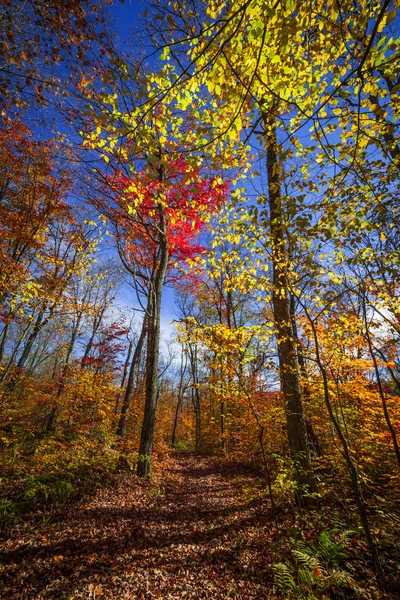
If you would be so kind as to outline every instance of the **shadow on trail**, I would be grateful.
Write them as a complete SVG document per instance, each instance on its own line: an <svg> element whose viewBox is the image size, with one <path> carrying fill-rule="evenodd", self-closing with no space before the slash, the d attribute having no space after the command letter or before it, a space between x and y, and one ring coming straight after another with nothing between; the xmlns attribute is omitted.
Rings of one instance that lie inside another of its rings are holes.
<svg viewBox="0 0 400 600"><path fill-rule="evenodd" d="M272 518L265 499L244 501L236 496L232 481L237 475L204 460L198 465L180 459L171 479L167 481L165 495L152 499L144 487L143 495L121 500L116 494L114 506L89 506L74 513L70 510L63 523L57 523L57 527L63 526L62 538L50 542L51 527L44 537L38 528L34 540L16 549L2 552L0 556L5 565L0 581L6 589L15 589L11 596L0 596L18 599L61 598L87 598L87 588L95 581L109 589L112 581L132 588L131 598L153 598L149 585L163 586L164 579L181 577L183 572L195 576L193 598L217 598L216 594L208 596L209 591L200 592L205 579L210 578L212 587L218 579L222 591L233 580L238 580L244 591L250 569L242 556L250 547L246 534L260 527L260 523L271 524ZM251 563L252 584L259 587L265 584L266 539L251 542L251 551L257 553L257 559ZM132 569L149 575L149 581L141 590L141 581L132 582L127 575ZM109 594L107 598L120 598ZM247 597L243 592L238 597Z"/></svg>

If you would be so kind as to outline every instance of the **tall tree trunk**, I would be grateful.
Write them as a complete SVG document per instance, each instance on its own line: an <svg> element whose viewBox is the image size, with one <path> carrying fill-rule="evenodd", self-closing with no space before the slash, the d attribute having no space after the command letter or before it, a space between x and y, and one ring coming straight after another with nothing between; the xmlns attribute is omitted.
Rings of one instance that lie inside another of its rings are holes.
<svg viewBox="0 0 400 600"><path fill-rule="evenodd" d="M141 432L137 472L138 476L148 476L151 471L151 457L154 431L158 384L158 370L160 335L160 322L162 293L168 262L168 243L166 237L166 229L165 210L163 205L159 202L158 206L159 220L159 228L160 256L154 280L150 283L148 305L148 329L147 344L145 398L144 414Z"/></svg>
<svg viewBox="0 0 400 600"><path fill-rule="evenodd" d="M83 316L83 312L82 312L77 315L77 320L73 328L70 341L67 352L65 360L65 367L68 367L70 359L72 355L79 332L81 321Z"/></svg>
<svg viewBox="0 0 400 600"><path fill-rule="evenodd" d="M50 307L47 316L45 317L45 312L48 307L47 305L44 305L37 318L19 359L17 365L20 369L24 366L31 352L33 345L37 338L41 330L45 327L52 317L58 303L58 298Z"/></svg>
<svg viewBox="0 0 400 600"><path fill-rule="evenodd" d="M300 383L297 350L293 336L291 320L287 278L288 258L286 238L284 224L284 212L281 193L281 168L278 151L275 116L270 112L263 112L266 152L266 162L268 178L268 196L270 216L270 229L272 252L273 282L273 294L272 298L274 318L276 328L281 386L284 398L284 402L289 448L295 471L296 485L296 499L299 504L307 504L312 502L310 494L316 492L316 486L312 471L308 444Z"/></svg>
<svg viewBox="0 0 400 600"><path fill-rule="evenodd" d="M22 333L17 341L10 357L7 363L7 365L5 369L0 378L0 382L3 382L6 378L10 370L14 363L16 357L18 353L19 349L29 330L29 326L25 328L25 329Z"/></svg>
<svg viewBox="0 0 400 600"><path fill-rule="evenodd" d="M114 409L114 417L116 417L118 413L121 400L124 393L125 384L128 374L128 370L131 363L131 358L134 342L134 340L130 340L129 343L128 350L126 358L124 365L123 374L121 379L120 390L117 396Z"/></svg>
<svg viewBox="0 0 400 600"><path fill-rule="evenodd" d="M79 331L80 324L84 313L79 313L78 316L77 321L73 329L64 364L56 396L57 402L52 408L46 426L46 431L50 432L54 432L56 428L56 423L59 412L59 399L63 392L69 364ZM56 360L53 377L55 378L57 370L57 362Z"/></svg>
<svg viewBox="0 0 400 600"><path fill-rule="evenodd" d="M191 399L195 416L195 447L196 451L200 449L202 445L202 423L201 402L201 398L199 390L198 365L197 350L197 345L188 343L187 346L187 352L189 359L192 384L191 395Z"/></svg>
<svg viewBox="0 0 400 600"><path fill-rule="evenodd" d="M34 343L38 335L44 324L43 319L44 321L44 312L47 308L45 306L40 312L37 317L35 323L27 340L17 364L17 368L22 368L27 360L29 356L32 349Z"/></svg>
<svg viewBox="0 0 400 600"><path fill-rule="evenodd" d="M7 338L9 327L9 323L5 323L1 334L0 351L0 364L3 360L3 359Z"/></svg>
<svg viewBox="0 0 400 600"><path fill-rule="evenodd" d="M302 377L302 392L305 405L309 402L311 398L310 391L307 379L307 375L306 364L300 340L299 340L297 327L295 305L295 296L290 292L290 312L293 336L293 338L297 348L297 357L301 375ZM313 452L319 457L323 455L322 447L318 437L315 433L311 419L305 417L306 432L309 448Z"/></svg>
<svg viewBox="0 0 400 600"><path fill-rule="evenodd" d="M197 387L193 391L193 396L195 415L195 447L196 451L200 450L202 446L202 421L201 404L201 400L199 391Z"/></svg>
<svg viewBox="0 0 400 600"><path fill-rule="evenodd" d="M183 354L181 360L181 365L179 385L178 391L177 402L174 419L171 440L171 446L173 447L175 446L177 426L178 422L179 413L182 405L183 395L185 391L187 386L184 387L183 382L185 373L187 369L187 365L188 357L185 353L185 363L183 363Z"/></svg>
<svg viewBox="0 0 400 600"><path fill-rule="evenodd" d="M116 435L122 437L126 434L127 418L129 412L134 384L135 376L141 356L144 343L147 333L147 315L145 315L143 320L141 332L131 361L127 383L123 401L118 425Z"/></svg>
<svg viewBox="0 0 400 600"><path fill-rule="evenodd" d="M84 366L86 360L89 356L92 349L94 343L95 337L100 328L104 315L105 311L105 307L100 310L98 315L94 318L92 330L88 343L86 346L84 354L81 360L81 364Z"/></svg>
<svg viewBox="0 0 400 600"><path fill-rule="evenodd" d="M199 389L198 367L197 362L197 347L194 348L190 345L189 353L192 375L192 379L194 384L194 388L192 390L192 402L194 407L195 417L195 449L198 450L202 447L202 424L201 403L201 399Z"/></svg>
<svg viewBox="0 0 400 600"><path fill-rule="evenodd" d="M399 467L400 465L400 450L395 429L392 423L380 375L378 363L374 352L368 323L365 298L364 296L361 300L367 341L370 354L373 361L376 377L384 415L392 440L394 450Z"/></svg>

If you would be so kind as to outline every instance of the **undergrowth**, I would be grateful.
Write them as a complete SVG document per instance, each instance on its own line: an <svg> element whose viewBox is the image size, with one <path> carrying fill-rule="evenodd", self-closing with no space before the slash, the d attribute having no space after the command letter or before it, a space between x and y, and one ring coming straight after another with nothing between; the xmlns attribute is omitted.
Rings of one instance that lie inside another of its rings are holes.
<svg viewBox="0 0 400 600"><path fill-rule="evenodd" d="M285 594L286 598L299 598L307 600L318 600L328 598L348 597L348 593L352 594L358 590L349 566L346 562L347 555L345 549L346 541L356 532L332 530L333 531L321 531L317 541L292 540L292 544L290 561L272 564L275 584L279 591Z"/></svg>
<svg viewBox="0 0 400 600"><path fill-rule="evenodd" d="M98 488L107 484L112 480L120 452L113 449L110 444L101 444L97 441L81 438L70 443L48 435L33 440L28 438L18 442L8 453L3 454L2 469L2 479L0 485L3 497L0 501L0 528L7 528L29 518L29 514L37 509L49 510L95 493ZM18 469L15 468L15 453L19 454Z"/></svg>

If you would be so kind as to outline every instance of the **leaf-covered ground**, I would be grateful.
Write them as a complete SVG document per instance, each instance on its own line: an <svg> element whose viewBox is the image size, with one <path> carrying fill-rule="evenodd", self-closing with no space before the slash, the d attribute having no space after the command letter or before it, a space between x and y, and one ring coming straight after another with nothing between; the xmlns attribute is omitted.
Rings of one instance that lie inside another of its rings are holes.
<svg viewBox="0 0 400 600"><path fill-rule="evenodd" d="M220 460L186 456L172 461L169 470L153 482L142 482L132 475L118 476L115 487L99 490L90 501L71 504L62 510L37 514L35 520L15 527L11 538L2 540L1 597L16 600L103 598L112 599L168 599L185 598L217 600L221 598L252 599L275 597L271 575L271 550L276 533L269 503L263 494L254 499L245 491L252 474Z"/></svg>

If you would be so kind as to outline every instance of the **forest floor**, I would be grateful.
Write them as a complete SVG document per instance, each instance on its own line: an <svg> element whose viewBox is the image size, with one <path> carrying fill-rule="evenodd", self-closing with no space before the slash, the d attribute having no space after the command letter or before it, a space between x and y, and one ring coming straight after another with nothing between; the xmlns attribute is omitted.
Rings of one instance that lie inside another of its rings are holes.
<svg viewBox="0 0 400 600"><path fill-rule="evenodd" d="M3 535L1 552L0 597L18 600L103 598L112 600L133 599L262 599L282 597L275 588L271 564L280 560L276 549L278 537L270 504L265 493L251 494L255 487L255 474L242 466L222 460L181 455L170 460L168 469L150 481L141 481L131 474L117 475L113 486L97 490L93 497L45 512L38 511L28 523L16 524L10 537ZM286 515L286 530L294 525L289 509ZM341 594L333 597L375 597Z"/></svg>

